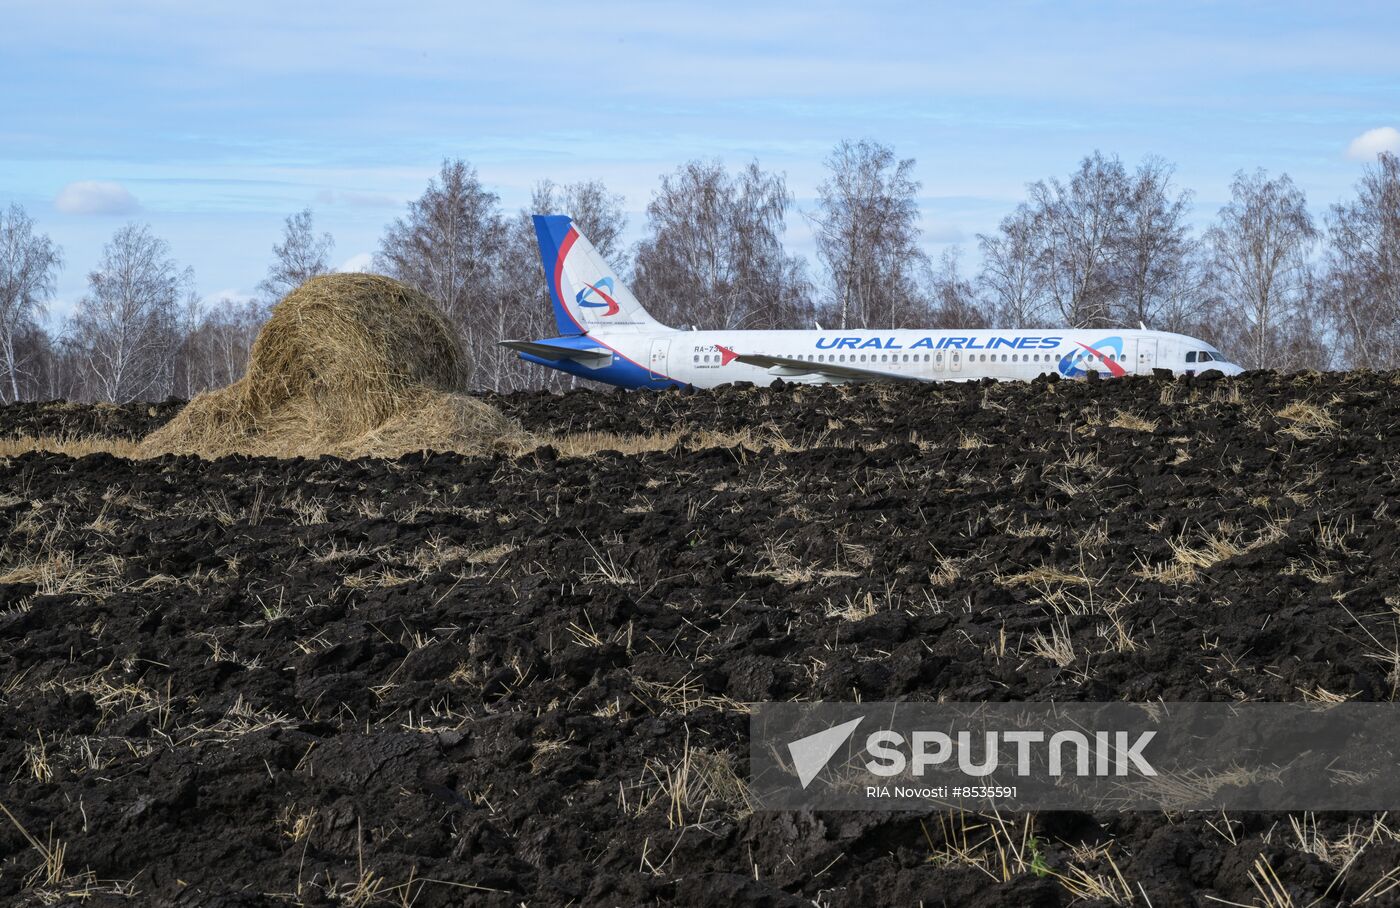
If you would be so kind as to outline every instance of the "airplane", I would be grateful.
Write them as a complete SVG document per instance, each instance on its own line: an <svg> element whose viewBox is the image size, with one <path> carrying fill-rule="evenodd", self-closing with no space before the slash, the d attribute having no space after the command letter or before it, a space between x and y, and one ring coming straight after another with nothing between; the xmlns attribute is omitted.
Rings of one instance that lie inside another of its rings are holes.
<svg viewBox="0 0 1400 908"><path fill-rule="evenodd" d="M515 350L521 359L587 379L632 389L707 388L742 381L766 385L777 379L795 383L850 383L880 381L1030 380L1043 375L1082 379L1092 373L1102 378L1142 375L1165 369L1175 374L1219 373L1232 376L1244 371L1209 343L1181 334L1143 329L1086 330L1064 329L997 329L681 330L658 323L643 307L566 215L532 216L559 336L533 340L501 340L500 345Z"/></svg>

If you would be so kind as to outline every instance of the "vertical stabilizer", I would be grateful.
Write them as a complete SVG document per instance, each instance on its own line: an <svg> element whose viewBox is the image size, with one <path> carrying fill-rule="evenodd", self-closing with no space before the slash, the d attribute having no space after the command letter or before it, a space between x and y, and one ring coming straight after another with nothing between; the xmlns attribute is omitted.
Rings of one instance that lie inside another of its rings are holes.
<svg viewBox="0 0 1400 908"><path fill-rule="evenodd" d="M665 328L651 317L567 216L553 215L534 215L533 219L542 261L559 330L562 335L575 335L596 331L657 330Z"/></svg>

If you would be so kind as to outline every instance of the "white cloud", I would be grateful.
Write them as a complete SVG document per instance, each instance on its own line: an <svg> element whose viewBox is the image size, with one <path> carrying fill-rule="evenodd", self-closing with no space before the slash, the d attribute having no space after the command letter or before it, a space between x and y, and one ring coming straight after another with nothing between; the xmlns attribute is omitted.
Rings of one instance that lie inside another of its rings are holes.
<svg viewBox="0 0 1400 908"><path fill-rule="evenodd" d="M1382 127L1365 131L1348 145L1347 157L1360 160L1370 160L1385 151L1400 154L1400 131L1393 127Z"/></svg>
<svg viewBox="0 0 1400 908"><path fill-rule="evenodd" d="M384 193L357 192L353 191L323 190L317 193L315 199L318 204L359 208L391 208L398 207L402 202L394 196Z"/></svg>
<svg viewBox="0 0 1400 908"><path fill-rule="evenodd" d="M366 272L371 269L373 256L368 252L361 252L351 257L341 264L336 270L341 273L352 272Z"/></svg>
<svg viewBox="0 0 1400 908"><path fill-rule="evenodd" d="M119 183L99 181L77 181L67 185L55 196L54 205L59 211L67 214L88 215L117 215L128 214L138 211L140 206L136 198Z"/></svg>
<svg viewBox="0 0 1400 908"><path fill-rule="evenodd" d="M252 301L258 298L255 295L235 288L228 288L208 293L203 296L201 301L205 306L216 307L226 302L241 303Z"/></svg>
<svg viewBox="0 0 1400 908"><path fill-rule="evenodd" d="M924 238L930 242L937 243L960 243L968 239L966 234L959 226L952 224L938 223L924 229Z"/></svg>

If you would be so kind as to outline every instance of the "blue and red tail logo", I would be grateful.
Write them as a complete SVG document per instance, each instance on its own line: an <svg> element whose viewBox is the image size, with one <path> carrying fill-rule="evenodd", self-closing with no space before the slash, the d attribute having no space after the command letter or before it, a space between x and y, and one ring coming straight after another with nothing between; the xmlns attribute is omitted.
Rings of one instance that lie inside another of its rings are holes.
<svg viewBox="0 0 1400 908"><path fill-rule="evenodd" d="M585 284L583 289L576 294L576 302L580 307L595 308L606 308L604 312L600 313L601 317L613 316L620 311L619 304L614 300L612 295L615 291L613 278L609 276L601 279L595 284ZM596 293L597 298L593 298Z"/></svg>
<svg viewBox="0 0 1400 908"><path fill-rule="evenodd" d="M1089 371L1107 371L1111 376L1121 377L1127 374L1122 362L1124 345L1122 337L1114 336L1097 341L1093 346L1077 342L1077 346L1082 349L1071 351L1061 358L1058 365L1059 372L1066 377L1073 378L1082 377Z"/></svg>

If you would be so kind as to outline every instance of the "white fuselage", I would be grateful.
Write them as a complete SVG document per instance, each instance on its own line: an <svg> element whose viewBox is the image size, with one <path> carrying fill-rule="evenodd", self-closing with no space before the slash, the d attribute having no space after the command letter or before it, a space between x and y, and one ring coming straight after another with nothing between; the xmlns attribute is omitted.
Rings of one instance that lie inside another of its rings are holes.
<svg viewBox="0 0 1400 908"><path fill-rule="evenodd" d="M500 339L524 360L597 381L630 388L709 387L743 381L766 385L776 379L809 384L896 380L965 381L981 379L1028 380L1051 373L1074 379L1092 374L1110 377L1152 373L1155 368L1179 373L1212 369L1229 375L1242 371L1207 343L1181 334L1146 330L1064 330L1048 329L960 330L895 329L680 331L654 320L567 215L532 215L558 336L534 339Z"/></svg>
<svg viewBox="0 0 1400 908"><path fill-rule="evenodd" d="M1180 374L1214 369L1228 375L1241 371L1209 344L1184 335L1160 331L1116 329L1094 330L868 330L688 331L665 329L655 332L590 332L588 337L613 352L614 366L572 372L603 381L630 387L682 384L705 388L738 381L766 384L776 380L816 383L863 380L857 377L844 378L819 371L823 365L887 374L893 378L958 381L983 379L1028 380L1051 373L1074 379L1096 371L1102 378L1149 374L1160 368ZM812 372L791 364L763 367L738 361L735 354L755 354L812 364Z"/></svg>

